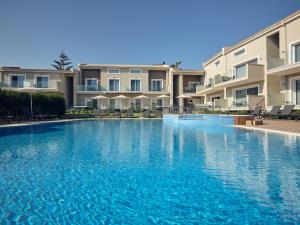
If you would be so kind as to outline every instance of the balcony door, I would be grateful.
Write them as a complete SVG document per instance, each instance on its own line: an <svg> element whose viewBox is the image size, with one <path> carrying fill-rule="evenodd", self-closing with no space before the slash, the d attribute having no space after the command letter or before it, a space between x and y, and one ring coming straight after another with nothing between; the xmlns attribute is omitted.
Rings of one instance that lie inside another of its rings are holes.
<svg viewBox="0 0 300 225"><path fill-rule="evenodd" d="M11 86L14 88L24 88L24 83L26 79L26 75L22 74L17 74L19 75L11 75Z"/></svg>
<svg viewBox="0 0 300 225"><path fill-rule="evenodd" d="M93 78L87 78L86 81L86 90L89 91L97 91L98 89L98 80Z"/></svg>
<svg viewBox="0 0 300 225"><path fill-rule="evenodd" d="M296 80L296 91L295 89L296 95L296 105L300 105L300 80Z"/></svg>
<svg viewBox="0 0 300 225"><path fill-rule="evenodd" d="M238 90L235 93L235 97L236 103L242 104L246 104L247 102L247 95L258 95L258 87L252 87L254 88L250 88Z"/></svg>

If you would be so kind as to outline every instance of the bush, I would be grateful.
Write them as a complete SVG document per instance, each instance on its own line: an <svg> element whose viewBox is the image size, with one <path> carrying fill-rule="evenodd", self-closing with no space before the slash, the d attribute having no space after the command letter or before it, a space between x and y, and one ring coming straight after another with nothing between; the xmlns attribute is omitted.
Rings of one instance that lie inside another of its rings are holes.
<svg viewBox="0 0 300 225"><path fill-rule="evenodd" d="M12 115L18 117L23 116L29 112L30 112L30 94L26 92L19 92L7 90L0 90L0 115ZM36 114L53 115L65 115L65 101L62 94L55 92L46 92L44 93L32 93L33 110Z"/></svg>

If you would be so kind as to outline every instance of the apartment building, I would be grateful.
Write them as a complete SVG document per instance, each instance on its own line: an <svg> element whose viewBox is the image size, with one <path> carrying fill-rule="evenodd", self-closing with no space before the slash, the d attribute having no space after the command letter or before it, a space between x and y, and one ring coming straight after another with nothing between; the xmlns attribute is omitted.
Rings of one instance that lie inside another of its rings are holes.
<svg viewBox="0 0 300 225"><path fill-rule="evenodd" d="M300 109L300 11L297 12L251 36L231 47L224 48L214 56L202 64L206 74L204 85L197 85L197 94L204 97L206 104L218 107L224 110L248 110L253 109L256 105L260 105L266 108L276 105L293 104Z"/></svg>
<svg viewBox="0 0 300 225"><path fill-rule="evenodd" d="M164 64L158 65L127 65L105 64L78 64L79 72L77 90L77 105L81 106L90 105L95 108L104 107L108 107L112 109L119 108L152 108L156 106L162 106L167 107L179 104L177 97L186 93L190 96L189 99L199 99L200 97L196 95L196 85L201 83L199 82L204 79L204 71L198 70L176 70L169 66ZM180 99L180 104L185 104Z"/></svg>
<svg viewBox="0 0 300 225"><path fill-rule="evenodd" d="M66 101L66 107L72 107L76 101L76 96L74 92L74 87L76 84L76 76L77 72L76 70L70 71L64 71L44 69L26 69L18 67L0 67L0 87L1 89L30 92L50 92L54 91L59 92L63 94Z"/></svg>

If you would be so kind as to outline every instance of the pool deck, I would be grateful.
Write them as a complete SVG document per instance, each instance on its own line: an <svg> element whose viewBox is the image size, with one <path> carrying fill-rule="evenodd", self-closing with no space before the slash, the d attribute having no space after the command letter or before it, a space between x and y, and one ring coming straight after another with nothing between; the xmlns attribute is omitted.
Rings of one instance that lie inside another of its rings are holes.
<svg viewBox="0 0 300 225"><path fill-rule="evenodd" d="M28 121L24 122L16 123L0 124L0 128L9 127L30 126L28 125L32 125L46 124L55 123L59 123L77 121L96 120L160 120L163 118L146 118L141 117L137 118L88 118L70 119L53 120L37 121Z"/></svg>
<svg viewBox="0 0 300 225"><path fill-rule="evenodd" d="M249 125L234 125L234 127L246 129L251 130L256 130L260 131L271 132L280 134L293 135L300 136L300 121L286 120L264 120L264 124L262 125L253 126ZM5 127L17 127L22 126L37 125L41 124L58 123L87 120L113 120L117 119L126 120L130 120L134 119L137 120L144 119L142 120L153 119L162 119L160 118L81 118L79 119L64 119L60 120L40 121L31 121L18 123L4 124L0 124L0 128Z"/></svg>
<svg viewBox="0 0 300 225"><path fill-rule="evenodd" d="M263 120L264 124L262 125L253 126L249 125L236 125L235 127L248 129L255 130L265 131L277 133L300 136L300 121L288 120Z"/></svg>

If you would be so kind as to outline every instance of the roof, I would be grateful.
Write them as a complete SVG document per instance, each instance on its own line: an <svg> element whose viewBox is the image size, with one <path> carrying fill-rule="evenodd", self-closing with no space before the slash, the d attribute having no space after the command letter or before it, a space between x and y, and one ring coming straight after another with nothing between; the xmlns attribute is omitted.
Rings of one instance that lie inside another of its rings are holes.
<svg viewBox="0 0 300 225"><path fill-rule="evenodd" d="M45 69L40 69L26 68L22 68L15 66L9 67L11 66L3 66L0 68L0 72L32 72L51 73L57 73L70 74L75 73L76 70L63 70Z"/></svg>
<svg viewBox="0 0 300 225"><path fill-rule="evenodd" d="M139 68L160 69L169 69L170 67L170 66L166 64L148 65L129 64L128 64L78 64L78 68L82 69L87 68L91 69L94 68L129 68Z"/></svg>
<svg viewBox="0 0 300 225"><path fill-rule="evenodd" d="M287 23L300 17L300 10L299 10L294 13L273 24L250 36L236 44L230 47L225 48L220 51L212 57L210 58L206 61L201 64L204 66L205 66L216 59L223 55L235 50L252 41L268 33L273 31L273 30L277 29Z"/></svg>
<svg viewBox="0 0 300 225"><path fill-rule="evenodd" d="M172 73L176 74L177 73L185 75L205 75L205 71L203 70L187 69L174 69L174 72Z"/></svg>

